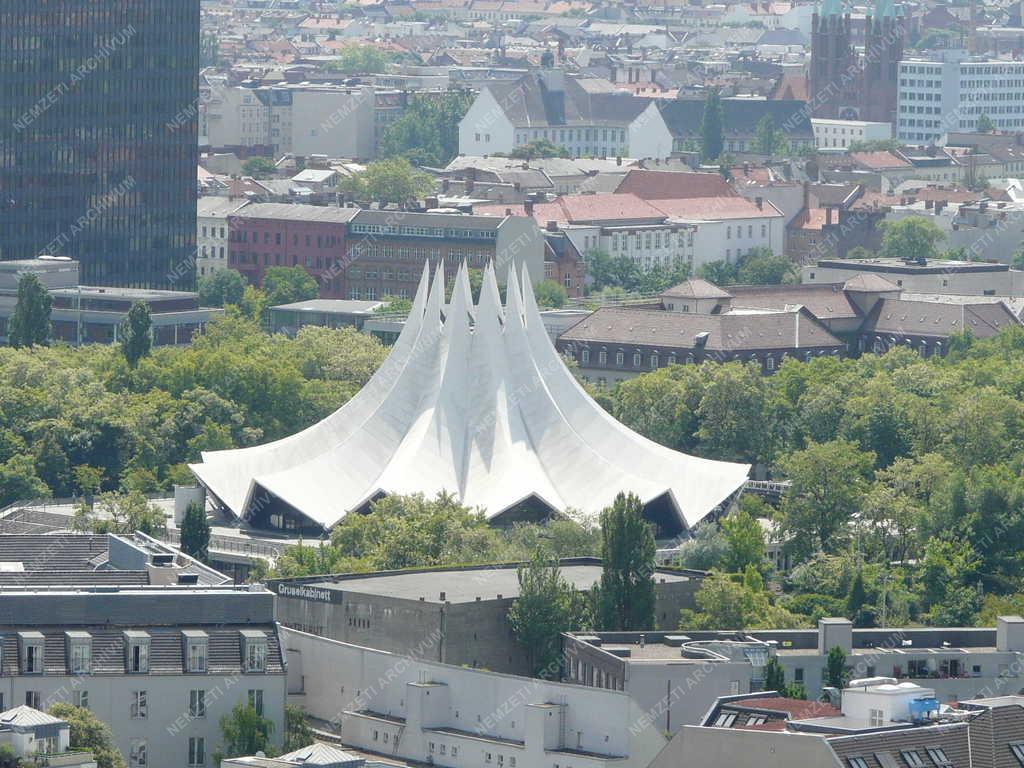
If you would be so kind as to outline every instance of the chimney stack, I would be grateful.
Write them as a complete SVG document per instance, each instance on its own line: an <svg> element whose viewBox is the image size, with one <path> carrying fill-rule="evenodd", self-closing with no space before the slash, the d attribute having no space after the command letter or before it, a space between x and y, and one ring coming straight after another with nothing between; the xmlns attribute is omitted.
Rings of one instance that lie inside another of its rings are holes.
<svg viewBox="0 0 1024 768"><path fill-rule="evenodd" d="M557 222L553 220L547 220L546 227L547 231L552 232L558 232Z"/></svg>
<svg viewBox="0 0 1024 768"><path fill-rule="evenodd" d="M532 217L534 212L534 201L528 199L523 202L524 209L525 215Z"/></svg>
<svg viewBox="0 0 1024 768"><path fill-rule="evenodd" d="M763 199L761 196L757 196L756 198L755 196L755 203L756 207L760 210L763 210Z"/></svg>

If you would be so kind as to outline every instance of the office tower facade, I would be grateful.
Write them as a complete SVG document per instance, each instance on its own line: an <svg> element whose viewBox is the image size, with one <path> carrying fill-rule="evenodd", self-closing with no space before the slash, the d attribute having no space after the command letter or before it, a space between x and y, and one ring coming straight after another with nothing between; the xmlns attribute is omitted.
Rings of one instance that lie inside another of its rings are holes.
<svg viewBox="0 0 1024 768"><path fill-rule="evenodd" d="M114 286L193 289L195 272L199 0L0 0L0 259L28 258L43 253L68 256L80 261L83 283Z"/></svg>

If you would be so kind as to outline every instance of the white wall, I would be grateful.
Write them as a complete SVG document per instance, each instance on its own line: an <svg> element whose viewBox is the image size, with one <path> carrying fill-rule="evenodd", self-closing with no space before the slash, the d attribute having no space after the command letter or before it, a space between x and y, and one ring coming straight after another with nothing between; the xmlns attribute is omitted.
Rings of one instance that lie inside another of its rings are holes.
<svg viewBox="0 0 1024 768"><path fill-rule="evenodd" d="M374 132L375 100L374 91L370 86L350 89L292 90L291 151L300 157L316 154L364 160L374 157Z"/></svg>
<svg viewBox="0 0 1024 768"><path fill-rule="evenodd" d="M289 664L289 690L310 715L340 724L343 740L353 746L419 761L442 760L440 748L445 747L444 764L456 768L488 765L497 768L583 768L605 765L609 757L619 757L616 766L644 768L666 743L656 727L643 727L643 714L628 695L615 691L566 685L417 660L417 654L402 656L346 644L284 628L281 636ZM558 742L564 732L566 746L607 757L594 757L559 750ZM424 654L438 638L424 637Z"/></svg>
<svg viewBox="0 0 1024 768"><path fill-rule="evenodd" d="M646 158L661 158L670 156L673 148L672 136L660 112L653 101L628 127L629 155L633 157Z"/></svg>
<svg viewBox="0 0 1024 768"><path fill-rule="evenodd" d="M511 123L506 116L502 108L489 89L484 88L469 109L459 125L459 153L465 155L492 155L497 152L510 153L515 147L515 132Z"/></svg>

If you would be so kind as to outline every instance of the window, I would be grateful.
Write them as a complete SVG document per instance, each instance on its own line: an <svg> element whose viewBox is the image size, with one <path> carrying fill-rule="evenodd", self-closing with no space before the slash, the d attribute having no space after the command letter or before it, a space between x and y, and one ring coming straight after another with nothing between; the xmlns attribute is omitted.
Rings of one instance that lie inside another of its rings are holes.
<svg viewBox="0 0 1024 768"><path fill-rule="evenodd" d="M146 741L139 739L133 739L130 746L129 761L130 768L146 768L148 761L148 753Z"/></svg>
<svg viewBox="0 0 1024 768"><path fill-rule="evenodd" d="M189 737L189 747L188 766L201 766L205 765L205 737Z"/></svg>
<svg viewBox="0 0 1024 768"><path fill-rule="evenodd" d="M589 364L590 358L590 353L588 348L581 349L580 358L580 362L585 365Z"/></svg>
<svg viewBox="0 0 1024 768"><path fill-rule="evenodd" d="M804 668L794 668L794 681L798 683L804 682Z"/></svg>
<svg viewBox="0 0 1024 768"><path fill-rule="evenodd" d="M263 716L264 712L263 693L263 689L250 689L248 692L248 705L253 708L258 715Z"/></svg>
<svg viewBox="0 0 1024 768"><path fill-rule="evenodd" d="M189 694L189 716L192 718L202 718L206 716L205 695L205 690L201 689L192 689Z"/></svg>
<svg viewBox="0 0 1024 768"><path fill-rule="evenodd" d="M868 768L867 764L864 758L859 756L852 756L847 758L847 761L849 768Z"/></svg>
<svg viewBox="0 0 1024 768"><path fill-rule="evenodd" d="M81 690L75 692L74 702L77 707L84 709L89 709L89 698L87 690Z"/></svg>
<svg viewBox="0 0 1024 768"><path fill-rule="evenodd" d="M1024 742L1016 742L1009 745L1011 751L1021 765L1024 766Z"/></svg>
<svg viewBox="0 0 1024 768"><path fill-rule="evenodd" d="M721 712L713 725L716 727L729 728L733 724L738 714L734 712Z"/></svg>
<svg viewBox="0 0 1024 768"><path fill-rule="evenodd" d="M633 367L639 368L642 364L642 354L639 352L635 352L633 356Z"/></svg>
<svg viewBox="0 0 1024 768"><path fill-rule="evenodd" d="M901 752L904 759L911 768L922 768L925 764L924 760L917 750L906 750Z"/></svg>
<svg viewBox="0 0 1024 768"><path fill-rule="evenodd" d="M148 658L149 642L148 638L137 637L133 638L130 637L126 645L127 653L126 668L129 673L148 673Z"/></svg>
<svg viewBox="0 0 1024 768"><path fill-rule="evenodd" d="M26 705L35 709L41 709L41 695L39 691L26 691L25 698L25 703Z"/></svg>
<svg viewBox="0 0 1024 768"><path fill-rule="evenodd" d="M40 632L29 632L25 633L21 633L22 655L22 674L42 674L44 670L43 666L44 652L44 639Z"/></svg>
<svg viewBox="0 0 1024 768"><path fill-rule="evenodd" d="M91 641L77 639L72 641L71 646L71 672L74 674L88 674L91 670Z"/></svg>
<svg viewBox="0 0 1024 768"><path fill-rule="evenodd" d="M758 714L749 716L747 720L746 725L751 726L762 725L767 722L767 716Z"/></svg>
<svg viewBox="0 0 1024 768"><path fill-rule="evenodd" d="M607 351L604 349L600 349L598 356L598 361L600 365L607 365Z"/></svg>
<svg viewBox="0 0 1024 768"><path fill-rule="evenodd" d="M935 764L937 766L947 766L952 765L943 748L937 747L933 748L927 748L927 752L929 756Z"/></svg>
<svg viewBox="0 0 1024 768"><path fill-rule="evenodd" d="M251 672L264 672L266 667L266 662L267 646L265 640L262 641L250 639L246 643L246 671Z"/></svg>
<svg viewBox="0 0 1024 768"><path fill-rule="evenodd" d="M207 639L204 632L201 637L195 634L187 639L187 671L191 673L205 673L207 669Z"/></svg>
<svg viewBox="0 0 1024 768"><path fill-rule="evenodd" d="M624 365L624 354L621 350L616 353L616 365L620 367Z"/></svg>
<svg viewBox="0 0 1024 768"><path fill-rule="evenodd" d="M148 714L147 691L132 691L130 710L130 717L133 719L146 719Z"/></svg>

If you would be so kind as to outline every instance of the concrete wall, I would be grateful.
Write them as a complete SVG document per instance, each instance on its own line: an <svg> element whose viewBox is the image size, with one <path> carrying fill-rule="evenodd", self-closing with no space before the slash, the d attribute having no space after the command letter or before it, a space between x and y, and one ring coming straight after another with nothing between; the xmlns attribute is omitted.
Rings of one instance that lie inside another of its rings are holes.
<svg viewBox="0 0 1024 768"><path fill-rule="evenodd" d="M423 762L439 761L452 768L475 767L487 764L512 768L540 768L568 762L575 768L604 766L610 756L622 758L615 763L626 768L645 768L666 742L654 728L642 726L642 714L627 694L553 683L416 660L283 629L281 638L288 653L291 699L312 715L339 725L343 739L354 747Z"/></svg>
<svg viewBox="0 0 1024 768"><path fill-rule="evenodd" d="M369 87L342 90L293 90L291 150L296 155L326 154L330 157L342 157L358 159L370 159L374 157L375 145L374 135L375 103L374 90Z"/></svg>
<svg viewBox="0 0 1024 768"><path fill-rule="evenodd" d="M836 768L841 764L822 737L809 735L753 730L722 729L687 726L681 730L651 764L651 768L705 768L712 765L733 768Z"/></svg>
<svg viewBox="0 0 1024 768"><path fill-rule="evenodd" d="M459 153L463 155L491 155L497 152L510 153L515 147L515 132L503 109L489 89L484 88L465 115L459 126Z"/></svg>

